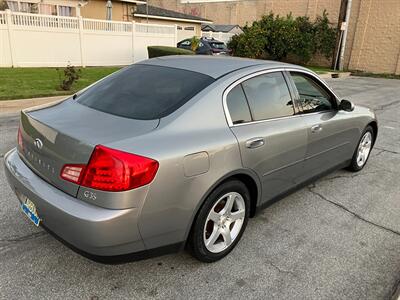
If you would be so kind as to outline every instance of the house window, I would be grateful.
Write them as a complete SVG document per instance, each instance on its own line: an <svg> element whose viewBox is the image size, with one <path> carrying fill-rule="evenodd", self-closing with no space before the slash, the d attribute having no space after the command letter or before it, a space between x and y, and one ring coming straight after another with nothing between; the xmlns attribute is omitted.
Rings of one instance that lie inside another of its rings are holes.
<svg viewBox="0 0 400 300"><path fill-rule="evenodd" d="M37 3L21 2L19 4L19 10L20 12L31 13L38 13L38 5Z"/></svg>
<svg viewBox="0 0 400 300"><path fill-rule="evenodd" d="M7 1L8 8L12 11L14 12L18 12L19 11L18 2L16 1Z"/></svg>
<svg viewBox="0 0 400 300"><path fill-rule="evenodd" d="M41 3L40 6L40 12L41 14L52 15L57 15L57 7L56 5L46 4Z"/></svg>
<svg viewBox="0 0 400 300"><path fill-rule="evenodd" d="M195 30L193 26L189 26L191 27L186 27L183 29L190 31L194 31Z"/></svg>
<svg viewBox="0 0 400 300"><path fill-rule="evenodd" d="M65 6L58 6L58 15L61 16L65 16L69 17L74 16L74 9L73 7Z"/></svg>
<svg viewBox="0 0 400 300"><path fill-rule="evenodd" d="M182 27L181 26L177 26L177 30L182 30Z"/></svg>

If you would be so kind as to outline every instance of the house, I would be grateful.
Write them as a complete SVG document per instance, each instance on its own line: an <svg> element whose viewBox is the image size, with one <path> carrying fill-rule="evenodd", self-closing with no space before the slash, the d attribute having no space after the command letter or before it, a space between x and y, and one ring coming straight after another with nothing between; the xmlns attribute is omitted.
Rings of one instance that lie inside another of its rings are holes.
<svg viewBox="0 0 400 300"><path fill-rule="evenodd" d="M80 15L85 18L98 19L107 19L107 10L111 8L111 19L114 21L133 21L133 14L136 10L138 5L144 4L147 2L144 0L109 0L111 1L103 0L87 0L80 10ZM64 1L62 0L51 0L54 1Z"/></svg>
<svg viewBox="0 0 400 300"><path fill-rule="evenodd" d="M3 2L2 9L8 8L14 12L20 12L38 14L52 15L73 17L78 16L82 16L87 18L102 19L106 19L107 9L107 5L112 7L112 20L117 21L128 21L132 20L132 15L136 8L136 5L146 3L146 1L140 0L116 0L107 2L107 0L4 0L0 0L0 3Z"/></svg>
<svg viewBox="0 0 400 300"><path fill-rule="evenodd" d="M169 10L154 6L143 4L139 4L141 5L137 5L136 10L133 15L136 22L160 24L168 25L173 24L177 24L178 36L178 41L195 36L201 37L201 28L202 24L212 24L212 21L200 17Z"/></svg>
<svg viewBox="0 0 400 300"><path fill-rule="evenodd" d="M168 25L176 25L178 32L178 41L195 36L201 37L201 25L206 24L211 25L213 22L208 19L158 7L146 4L146 0L0 0L0 10L9 8L12 12L19 12L72 17L81 16L85 18L119 21L135 21L141 23L159 24Z"/></svg>
<svg viewBox="0 0 400 300"><path fill-rule="evenodd" d="M205 32L219 32L235 34L239 34L243 33L243 31L239 25L228 25L210 24L203 24L201 30Z"/></svg>

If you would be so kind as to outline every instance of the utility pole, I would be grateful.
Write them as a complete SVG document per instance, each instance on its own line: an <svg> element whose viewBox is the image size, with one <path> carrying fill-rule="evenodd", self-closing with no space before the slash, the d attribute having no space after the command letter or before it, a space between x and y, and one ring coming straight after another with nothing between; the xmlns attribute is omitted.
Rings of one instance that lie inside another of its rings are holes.
<svg viewBox="0 0 400 300"><path fill-rule="evenodd" d="M350 16L351 12L352 0L347 0L346 11L345 20L342 24L342 28L341 29L343 32L342 40L340 48L339 60L338 67L341 72L343 69L344 57L346 41L347 41L347 35L349 26Z"/></svg>
<svg viewBox="0 0 400 300"><path fill-rule="evenodd" d="M339 13L336 37L336 41L335 48L332 59L331 66L332 69L335 70L338 68L338 62L340 50L343 35L342 26L343 21L344 23L345 17L347 4L347 0L341 0L341 3Z"/></svg>

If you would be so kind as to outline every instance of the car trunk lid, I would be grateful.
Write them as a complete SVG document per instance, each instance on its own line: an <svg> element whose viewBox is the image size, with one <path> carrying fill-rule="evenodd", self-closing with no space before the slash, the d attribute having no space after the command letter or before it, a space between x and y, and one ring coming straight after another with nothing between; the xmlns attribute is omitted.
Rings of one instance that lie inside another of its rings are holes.
<svg viewBox="0 0 400 300"><path fill-rule="evenodd" d="M60 173L64 164L87 164L95 146L99 144L106 144L119 140L144 134L158 127L159 120L138 120L121 117L102 112L77 103L70 99L55 105L41 109L22 112L20 127L23 147L19 147L20 155L27 165L40 177L56 187L73 196L77 195L79 187L77 184L61 179Z"/></svg>

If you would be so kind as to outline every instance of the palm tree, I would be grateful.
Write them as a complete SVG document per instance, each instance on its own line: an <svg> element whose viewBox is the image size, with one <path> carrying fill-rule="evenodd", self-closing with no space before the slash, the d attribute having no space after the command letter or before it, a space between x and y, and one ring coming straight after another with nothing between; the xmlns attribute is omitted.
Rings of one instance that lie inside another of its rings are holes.
<svg viewBox="0 0 400 300"><path fill-rule="evenodd" d="M191 49L193 52L197 52L196 51L199 47L200 43L200 39L198 37L194 36L191 39Z"/></svg>

